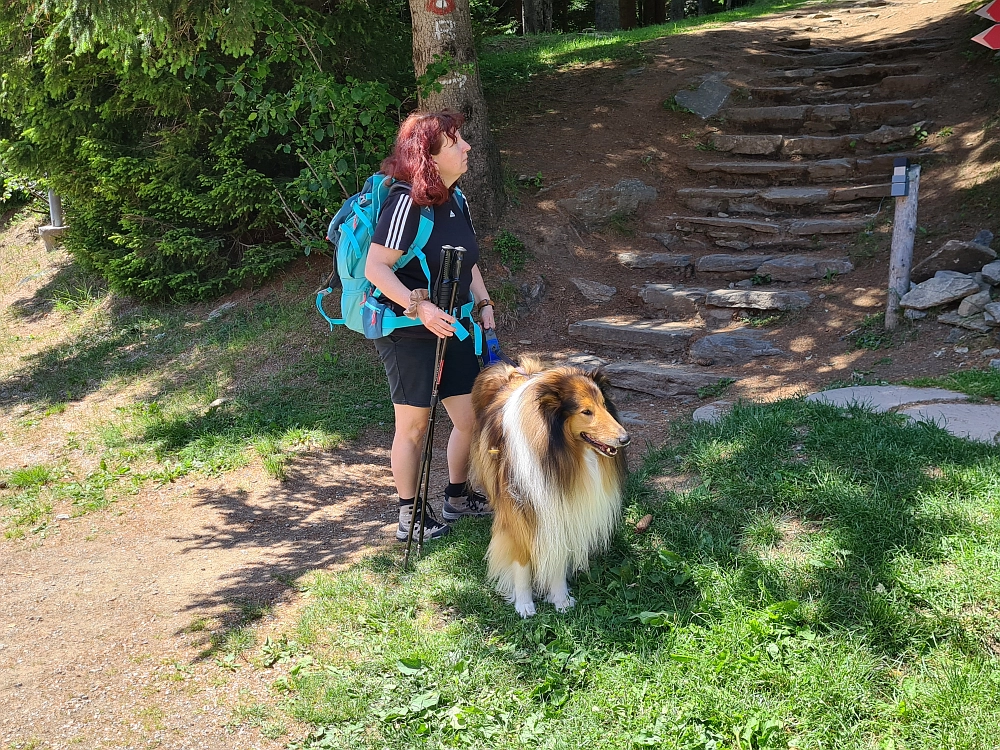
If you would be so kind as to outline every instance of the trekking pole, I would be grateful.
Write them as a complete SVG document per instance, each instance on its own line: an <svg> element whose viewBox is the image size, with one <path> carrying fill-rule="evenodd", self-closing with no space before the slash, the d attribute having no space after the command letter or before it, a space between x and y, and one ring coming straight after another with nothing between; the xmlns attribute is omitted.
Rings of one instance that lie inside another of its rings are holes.
<svg viewBox="0 0 1000 750"><path fill-rule="evenodd" d="M421 519L419 524L417 555L421 555L423 542L424 524L429 483L433 445L433 435L436 418L436 409L439 399L439 387L443 372L444 356L449 336L437 339L435 354L434 373L427 428L425 432L417 490L411 511L411 517L407 537L407 546L403 562L404 569L408 567L418 507ZM439 270L435 302L441 308L452 314L461 271L462 257L466 251L446 244L442 249L442 262ZM447 290L448 302L447 309L442 303ZM450 273L452 264L456 265L455 274Z"/></svg>

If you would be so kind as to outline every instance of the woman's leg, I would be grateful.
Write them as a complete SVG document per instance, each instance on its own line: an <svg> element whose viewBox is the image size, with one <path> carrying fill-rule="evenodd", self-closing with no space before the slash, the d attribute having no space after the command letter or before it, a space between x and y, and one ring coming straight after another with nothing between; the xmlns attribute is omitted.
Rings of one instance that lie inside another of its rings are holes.
<svg viewBox="0 0 1000 750"><path fill-rule="evenodd" d="M399 404L394 404L395 418L395 432L391 452L391 468L396 488L400 498L414 498L417 493L417 485L423 445L423 439L426 428L430 409Z"/></svg>
<svg viewBox="0 0 1000 750"><path fill-rule="evenodd" d="M471 393L447 398L442 401L453 424L453 428L449 438L447 453L449 476L449 481L453 484L460 484L465 482L468 476L468 468L472 435L474 426L474 416Z"/></svg>

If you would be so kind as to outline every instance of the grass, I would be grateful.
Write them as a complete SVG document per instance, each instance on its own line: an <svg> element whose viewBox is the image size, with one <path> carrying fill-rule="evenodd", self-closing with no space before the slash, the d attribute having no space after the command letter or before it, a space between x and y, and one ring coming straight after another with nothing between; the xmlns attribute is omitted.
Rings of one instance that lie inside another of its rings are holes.
<svg viewBox="0 0 1000 750"><path fill-rule="evenodd" d="M543 73L563 71L592 64L614 62L630 63L646 59L642 43L701 28L709 28L739 20L784 11L801 5L804 0L765 0L754 4L722 13L684 19L680 21L605 34L542 34L528 38L500 36L489 40L479 57L481 78L487 95L491 97L502 95L522 87L533 77Z"/></svg>
<svg viewBox="0 0 1000 750"><path fill-rule="evenodd" d="M917 378L906 381L906 384L921 387L935 387L944 388L960 392L976 398L988 398L1000 401L1000 371L990 368L988 369L974 369L952 373L944 376Z"/></svg>
<svg viewBox="0 0 1000 750"><path fill-rule="evenodd" d="M256 294L255 299L211 320L200 307L174 308L127 304L102 292L67 262L38 272L41 285L0 313L0 330L9 334L0 365L0 410L6 415L0 428L7 442L22 445L64 443L43 466L0 466L0 527L9 538L45 532L54 509L76 516L99 509L131 493L190 474L217 475L256 461L274 479L283 480L296 453L334 448L369 427L391 424L392 414L381 366L367 341L349 331L324 329L297 275ZM10 253L12 262L0 276L0 291L13 291L38 265L24 260L23 249L0 244L0 262Z"/></svg>
<svg viewBox="0 0 1000 750"><path fill-rule="evenodd" d="M776 748L989 748L997 713L1000 592L1000 456L995 448L958 439L931 425L908 424L900 417L791 400L768 405L739 404L720 424L679 426L669 444L649 453L629 479L624 525L609 549L572 583L578 606L565 616L543 604L537 617L523 621L492 593L483 575L488 521L464 521L450 538L435 544L412 572L402 573L396 555L376 557L339 574L313 574L302 581L311 603L288 638L297 648L275 672L274 686L286 714L315 728L288 746L296 750L331 747ZM631 524L649 512L654 520L646 535L634 535ZM662 490L683 480L688 492Z"/></svg>

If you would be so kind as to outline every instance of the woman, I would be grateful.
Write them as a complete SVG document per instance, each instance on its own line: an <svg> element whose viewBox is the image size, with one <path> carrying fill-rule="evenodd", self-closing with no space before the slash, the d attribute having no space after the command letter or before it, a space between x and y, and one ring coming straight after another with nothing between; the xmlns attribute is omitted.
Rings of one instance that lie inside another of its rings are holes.
<svg viewBox="0 0 1000 750"><path fill-rule="evenodd" d="M471 436L474 422L470 392L480 368L471 335L461 342L454 335L454 318L427 299L428 280L416 258L394 272L393 264L408 250L417 232L421 205L434 207L433 231L423 249L432 280L437 278L443 244L466 248L457 300L468 301L470 290L483 327L494 328L493 307L477 264L479 249L471 219L454 196L454 185L467 169L470 146L460 135L464 115L448 111L411 115L402 123L392 155L382 163L382 172L398 180L381 211L367 259L365 274L396 312L419 320L422 325L401 328L375 342L389 381L395 416L395 432L391 452L391 467L399 499L398 541L407 539L419 472L423 438L428 423L437 337L449 337L439 395L453 425L447 448L449 483L446 487L442 515L446 521L491 514L486 498L466 486ZM450 526L437 520L428 504L424 538L436 539L450 533Z"/></svg>

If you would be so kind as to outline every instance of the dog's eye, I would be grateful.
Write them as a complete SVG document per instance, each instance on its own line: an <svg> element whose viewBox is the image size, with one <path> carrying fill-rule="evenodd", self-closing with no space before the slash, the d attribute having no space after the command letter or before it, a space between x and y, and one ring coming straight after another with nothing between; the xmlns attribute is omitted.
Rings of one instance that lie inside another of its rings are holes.
<svg viewBox="0 0 1000 750"><path fill-rule="evenodd" d="M593 416L593 411L589 409L585 409L580 413L586 416Z"/></svg>

